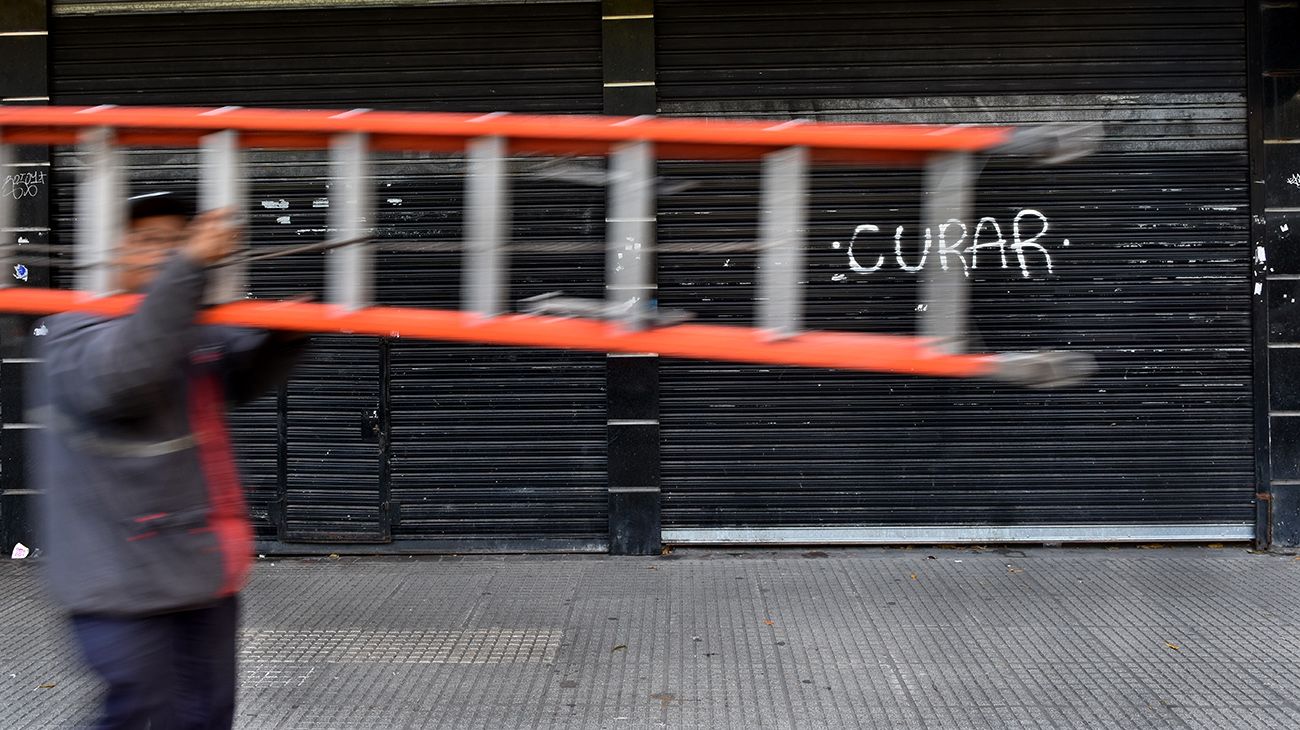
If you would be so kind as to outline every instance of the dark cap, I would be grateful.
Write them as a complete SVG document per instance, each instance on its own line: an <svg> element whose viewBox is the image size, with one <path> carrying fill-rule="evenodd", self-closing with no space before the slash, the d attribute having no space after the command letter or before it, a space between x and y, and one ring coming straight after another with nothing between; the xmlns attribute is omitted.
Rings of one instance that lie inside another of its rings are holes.
<svg viewBox="0 0 1300 730"><path fill-rule="evenodd" d="M128 199L129 221L134 222L145 218L165 216L180 216L188 219L194 217L196 210L193 201L185 195L169 191L158 191L134 196Z"/></svg>

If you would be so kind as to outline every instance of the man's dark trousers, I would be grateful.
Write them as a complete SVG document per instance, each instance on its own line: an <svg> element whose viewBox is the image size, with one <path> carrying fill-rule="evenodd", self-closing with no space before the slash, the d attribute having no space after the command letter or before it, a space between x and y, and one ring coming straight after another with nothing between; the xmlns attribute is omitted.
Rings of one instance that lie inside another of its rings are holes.
<svg viewBox="0 0 1300 730"><path fill-rule="evenodd" d="M232 726L235 699L236 649L239 610L237 597L231 596L202 607L142 617L128 617L82 614L72 616L73 632L87 662L107 684L107 694L97 729L110 730L226 730Z"/></svg>

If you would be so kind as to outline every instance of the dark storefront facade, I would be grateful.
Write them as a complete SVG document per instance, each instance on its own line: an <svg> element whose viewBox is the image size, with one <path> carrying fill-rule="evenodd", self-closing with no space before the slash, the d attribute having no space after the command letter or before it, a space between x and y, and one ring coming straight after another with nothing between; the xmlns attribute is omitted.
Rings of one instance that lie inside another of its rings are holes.
<svg viewBox="0 0 1300 730"><path fill-rule="evenodd" d="M53 0L40 41L49 63L23 72L43 85L4 93L10 103L129 104L637 114L834 121L990 124L1100 123L1105 136L1096 154L1053 168L992 159L983 168L968 231L990 242L971 271L973 342L980 350L1077 349L1095 354L1101 371L1085 385L1058 391L881 375L334 336L317 338L311 359L290 385L233 415L248 490L264 551L556 550L650 552L663 543L901 543L1117 541L1296 542L1292 406L1291 229L1300 183L1286 183L1295 149L1296 8L1231 1L1107 0L1076 8L1042 0L967 2L447 2ZM806 313L812 327L858 331L911 332L920 273L920 172L826 167L811 179ZM758 178L756 166L717 163L662 164L657 233L660 302L709 322L748 323L753 311ZM454 307L458 301L463 161L451 156L384 155L377 160L380 303ZM531 159L513 163L512 300L555 290L598 298L603 288L604 190ZM252 159L251 222L258 244L314 240L325 235L330 190L323 157L296 152ZM21 327L5 343L0 474L11 533L22 531L21 408ZM78 154L57 148L30 168L48 176L20 235L68 242ZM308 255L254 268L254 295L290 296L321 289L321 258ZM132 152L130 176L141 190L183 185L197 174L190 151Z"/></svg>

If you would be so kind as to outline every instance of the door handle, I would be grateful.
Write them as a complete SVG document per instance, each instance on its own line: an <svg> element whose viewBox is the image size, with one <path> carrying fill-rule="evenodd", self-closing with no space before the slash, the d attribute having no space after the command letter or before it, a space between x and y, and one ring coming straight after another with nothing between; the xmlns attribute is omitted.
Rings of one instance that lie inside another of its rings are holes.
<svg viewBox="0 0 1300 730"><path fill-rule="evenodd" d="M377 409L373 409L363 413L361 427L361 436L363 441L369 443L379 443L382 430L381 420Z"/></svg>

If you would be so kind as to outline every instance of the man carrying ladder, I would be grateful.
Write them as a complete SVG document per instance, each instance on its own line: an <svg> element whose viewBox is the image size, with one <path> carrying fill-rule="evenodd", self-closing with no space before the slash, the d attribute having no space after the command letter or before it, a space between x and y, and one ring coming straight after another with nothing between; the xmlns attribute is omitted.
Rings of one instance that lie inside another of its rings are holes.
<svg viewBox="0 0 1300 730"><path fill-rule="evenodd" d="M208 267L236 250L241 234L228 210L209 211L191 220L192 210L178 197L165 194L131 200L127 233L118 246L113 268L118 289L146 294L134 312L117 320L73 312L48 318L38 354L47 363L30 402L46 427L34 432L36 485L47 495L42 511L51 595L70 615L73 633L85 660L108 686L99 728L229 728L233 722L239 594L251 566L252 534L223 415L226 403L247 401L285 379L305 340L197 323L209 278Z"/></svg>

